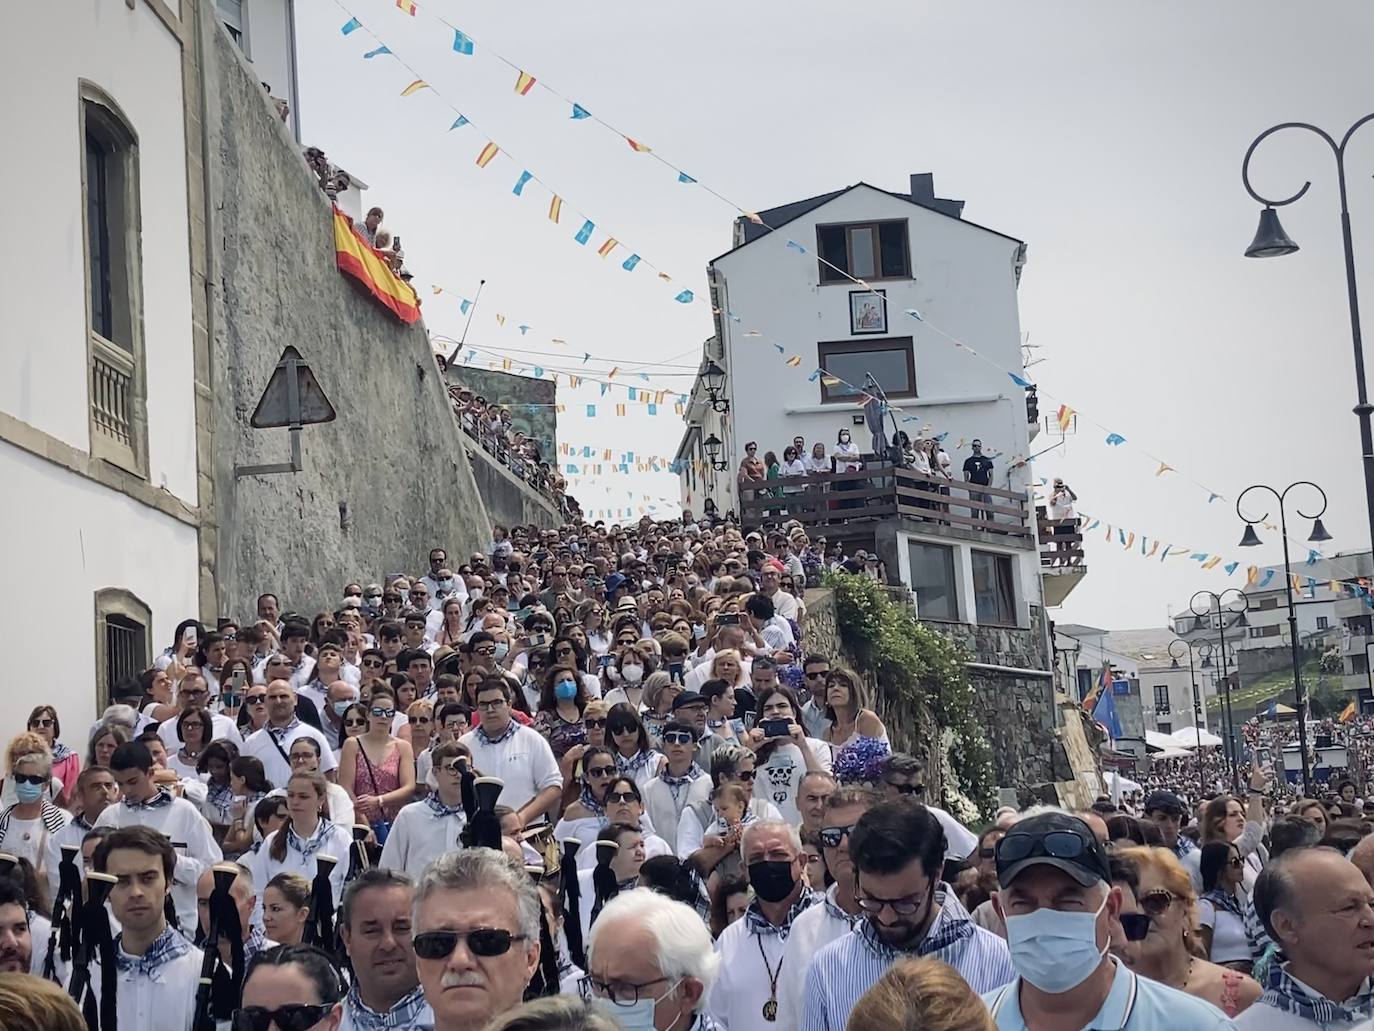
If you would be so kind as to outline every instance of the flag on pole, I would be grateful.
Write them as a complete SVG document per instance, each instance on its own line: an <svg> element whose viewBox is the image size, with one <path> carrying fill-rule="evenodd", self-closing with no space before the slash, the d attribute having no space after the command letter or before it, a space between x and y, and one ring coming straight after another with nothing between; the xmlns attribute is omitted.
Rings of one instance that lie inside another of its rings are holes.
<svg viewBox="0 0 1374 1031"><path fill-rule="evenodd" d="M518 75L517 81L515 85L515 93L522 95L528 95L536 81L536 78L521 70Z"/></svg>
<svg viewBox="0 0 1374 1031"><path fill-rule="evenodd" d="M1357 706L1356 702L1352 700L1347 705L1338 718L1339 722L1346 723L1352 720L1357 714Z"/></svg>
<svg viewBox="0 0 1374 1031"><path fill-rule="evenodd" d="M488 142L483 148L476 160L477 167L485 168L499 152L499 147L493 142Z"/></svg>
<svg viewBox="0 0 1374 1031"><path fill-rule="evenodd" d="M1101 694L1109 690L1111 682L1111 668L1109 663L1105 663L1092 687L1084 698L1081 706L1091 713L1094 709Z"/></svg>

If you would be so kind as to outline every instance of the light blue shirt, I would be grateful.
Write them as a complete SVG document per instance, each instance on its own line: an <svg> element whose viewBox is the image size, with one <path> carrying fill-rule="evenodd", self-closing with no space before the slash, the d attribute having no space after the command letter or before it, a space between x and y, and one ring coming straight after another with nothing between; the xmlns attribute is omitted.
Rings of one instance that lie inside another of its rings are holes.
<svg viewBox="0 0 1374 1031"><path fill-rule="evenodd" d="M1094 1031L1234 1031L1235 1024L1211 1004L1160 983L1135 974L1114 959L1115 973L1111 989L1101 1009L1084 1028ZM1020 977L1007 985L982 996L992 1012L999 1031L1023 1031L1028 1028L1019 1006Z"/></svg>

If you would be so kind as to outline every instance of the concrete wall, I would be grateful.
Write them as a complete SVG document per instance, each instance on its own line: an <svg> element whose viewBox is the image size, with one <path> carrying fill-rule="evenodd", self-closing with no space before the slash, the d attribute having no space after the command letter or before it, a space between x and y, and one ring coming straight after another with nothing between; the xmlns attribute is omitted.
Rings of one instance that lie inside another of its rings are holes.
<svg viewBox="0 0 1374 1031"><path fill-rule="evenodd" d="M556 506L501 464L474 440L467 436L466 445L471 456L471 473L491 522L510 527L518 524L535 525L541 528L555 528L563 522Z"/></svg>
<svg viewBox="0 0 1374 1031"><path fill-rule="evenodd" d="M460 364L447 370L446 375L449 383L466 387L487 400L509 407L513 427L538 442L543 460L557 464L557 434L556 385L553 381L494 370L474 368Z"/></svg>
<svg viewBox="0 0 1374 1031"><path fill-rule="evenodd" d="M345 581L426 568L426 552L436 543L459 555L488 542L490 523L464 453L464 438L456 425L422 325L403 326L336 270L329 204L243 58L221 26L205 20L210 184L216 218L209 237L214 241L212 366L214 370L213 460L219 531L214 550L220 612L249 615L257 592L274 589L286 608L308 609L337 601ZM336 422L306 427L303 434L304 472L235 480L232 466L286 460L286 431L250 429L247 422L277 361L288 343L301 351L338 413ZM341 528L339 503L347 502L351 525Z"/></svg>

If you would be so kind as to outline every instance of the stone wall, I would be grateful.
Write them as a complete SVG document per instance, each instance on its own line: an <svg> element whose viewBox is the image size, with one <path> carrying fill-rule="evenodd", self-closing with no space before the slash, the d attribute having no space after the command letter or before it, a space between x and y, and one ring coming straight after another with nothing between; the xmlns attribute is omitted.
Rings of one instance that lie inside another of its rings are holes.
<svg viewBox="0 0 1374 1031"><path fill-rule="evenodd" d="M563 521L555 504L501 464L476 441L464 434L473 478L491 522L509 527L518 524L535 525L541 528L556 528Z"/></svg>
<svg viewBox="0 0 1374 1031"><path fill-rule="evenodd" d="M218 612L240 618L251 614L259 591L278 591L283 607L310 611L338 603L344 582L425 568L427 551L436 543L459 555L487 544L490 524L422 324L405 326L336 270L329 202L281 122L275 118L261 86L216 18L202 17L207 111L207 174L212 201L211 306L212 452L201 457L202 468L213 468L218 531L213 547ZM285 346L299 349L338 413L335 421L303 429L303 472L235 479L234 466L287 460L286 430L253 430L247 423Z"/></svg>
<svg viewBox="0 0 1374 1031"><path fill-rule="evenodd" d="M557 435L556 385L553 381L494 370L480 369L459 364L446 370L447 381L452 384L467 387L487 400L506 406L510 410L512 427L537 441L543 459L557 464Z"/></svg>

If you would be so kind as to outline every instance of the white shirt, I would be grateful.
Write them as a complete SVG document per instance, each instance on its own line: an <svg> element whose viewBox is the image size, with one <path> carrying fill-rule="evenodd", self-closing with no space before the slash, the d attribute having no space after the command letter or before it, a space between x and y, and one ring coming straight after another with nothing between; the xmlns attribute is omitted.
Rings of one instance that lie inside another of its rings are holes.
<svg viewBox="0 0 1374 1031"><path fill-rule="evenodd" d="M703 825L694 808L688 807L683 812L679 821L676 841L678 858L686 859L702 848L707 824ZM782 820L781 813L775 805L760 796L751 799L750 808L756 819L767 820ZM714 820L714 812L708 808L707 813ZM705 780L710 781L709 775Z"/></svg>
<svg viewBox="0 0 1374 1031"><path fill-rule="evenodd" d="M826 903L814 905L803 912L792 923L784 952L783 969L779 976L778 989L779 1006L775 1031L796 1031L800 1022L806 975L811 959L820 949L848 933L862 917L862 913L852 918L845 914L834 903L836 889L833 884L826 892Z"/></svg>
<svg viewBox="0 0 1374 1031"><path fill-rule="evenodd" d="M215 840L210 826L195 804L183 798L172 797L169 804L150 809L133 808L125 800L111 805L102 812L95 825L115 828L145 826L164 834L172 843L178 854L173 877L172 896L180 928L195 929L198 919L196 885L200 875L223 858L222 850Z"/></svg>
<svg viewBox="0 0 1374 1031"><path fill-rule="evenodd" d="M255 885L265 885L278 874L285 872L300 874L312 883L317 872L317 854L326 854L338 860L329 876L335 907L341 902L346 876L350 867L351 830L331 822L323 842L317 851L306 857L288 844L284 860L277 860L271 857L270 850L277 834L285 832L289 824L267 835L258 851L241 857L240 862L251 870Z"/></svg>
<svg viewBox="0 0 1374 1031"><path fill-rule="evenodd" d="M48 813L56 813L62 822L57 832L49 832L40 808L40 815L32 819L21 819L11 810L0 841L0 851L28 860L41 875L48 852L47 846L54 833L59 833L73 819L69 811L53 806Z"/></svg>
<svg viewBox="0 0 1374 1031"><path fill-rule="evenodd" d="M671 789L659 777L655 777L640 789L645 810L673 853L686 858L677 852L678 840L678 828L684 811L689 804L709 799L713 784L709 775L704 773L689 784L680 787L677 802L674 801Z"/></svg>
<svg viewBox="0 0 1374 1031"><path fill-rule="evenodd" d="M489 743L479 727L463 736L460 741L471 750L473 766L487 776L500 778L505 784L498 801L518 811L542 791L550 787L562 788L563 778L548 742L539 732L514 722L515 733L496 743Z"/></svg>
<svg viewBox="0 0 1374 1031"><path fill-rule="evenodd" d="M795 597L789 593L780 589L770 595L766 595L773 603L775 610L775 615L787 620L795 620L798 609L798 604Z"/></svg>
<svg viewBox="0 0 1374 1031"><path fill-rule="evenodd" d="M768 1031L775 1026L763 1018L762 1009L770 997L770 980L767 968L771 967L779 979L779 994L777 998L780 1003L781 974L786 966L784 955L786 945L779 934L756 935L750 932L746 916L727 926L717 941L716 949L721 961L717 978L707 997L707 1012L726 1031Z"/></svg>
<svg viewBox="0 0 1374 1031"><path fill-rule="evenodd" d="M941 824L945 832L946 846L946 859L962 860L968 857L977 845L978 837L962 825L948 812L934 805L926 804L926 808Z"/></svg>
<svg viewBox="0 0 1374 1031"><path fill-rule="evenodd" d="M243 739L234 721L228 717L217 713L211 713L212 740L227 740L238 746L242 747ZM164 743L169 753L173 753L181 749L182 743L177 731L177 717L173 717L161 722L158 729L158 736Z"/></svg>
<svg viewBox="0 0 1374 1031"><path fill-rule="evenodd" d="M329 818L331 822L345 828L352 828L355 823L355 807L352 799L342 785L332 782L326 782L326 800L329 806ZM269 792L269 796L285 797L287 789L283 786Z"/></svg>
<svg viewBox="0 0 1374 1031"><path fill-rule="evenodd" d="M716 653L712 648L702 658L700 662L683 676L684 690L699 692L706 681L712 679L711 668ZM752 658L747 656L741 656L740 660L741 670L741 683L747 685L751 676L752 666Z"/></svg>
<svg viewBox="0 0 1374 1031"><path fill-rule="evenodd" d="M457 839L467 821L462 811L448 816L439 817L425 800L409 803L398 812L385 843L378 865L395 869L402 869L417 880L429 862L446 852L462 848Z"/></svg>
<svg viewBox="0 0 1374 1031"><path fill-rule="evenodd" d="M291 686L298 691L313 678L316 660L308 655L303 655L299 663L294 669L290 679ZM265 676L265 667L269 656L265 655L258 660L254 666L253 673L253 682L260 685L266 683Z"/></svg>
<svg viewBox="0 0 1374 1031"><path fill-rule="evenodd" d="M859 467L860 453L859 449L852 441L837 443L832 452L832 456L842 461L837 461L837 470L847 472L857 471Z"/></svg>
<svg viewBox="0 0 1374 1031"><path fill-rule="evenodd" d="M189 1031L194 1021L196 998L203 959L201 950L191 946L185 953L166 962L150 976L141 974L134 968L117 973L117 1020L120 1027L138 1031ZM102 982L99 962L92 962L90 981L98 1001Z"/></svg>
<svg viewBox="0 0 1374 1031"><path fill-rule="evenodd" d="M240 754L255 756L262 761L267 779L276 787L285 787L290 778L292 771L283 753L289 756L292 743L302 737L311 737L320 745L320 773L327 773L336 769L338 765L332 746L321 731L307 724L298 723L283 735L279 747L272 735L272 725L268 724L262 729L251 734L243 743Z"/></svg>
<svg viewBox="0 0 1374 1031"><path fill-rule="evenodd" d="M755 793L771 801L781 813L784 820L795 827L801 823L801 815L795 803L801 780L808 770L804 756L796 744L788 742L778 745L765 763L756 766ZM830 748L826 743L817 739L805 738L806 743L822 769L828 772L831 768Z"/></svg>

